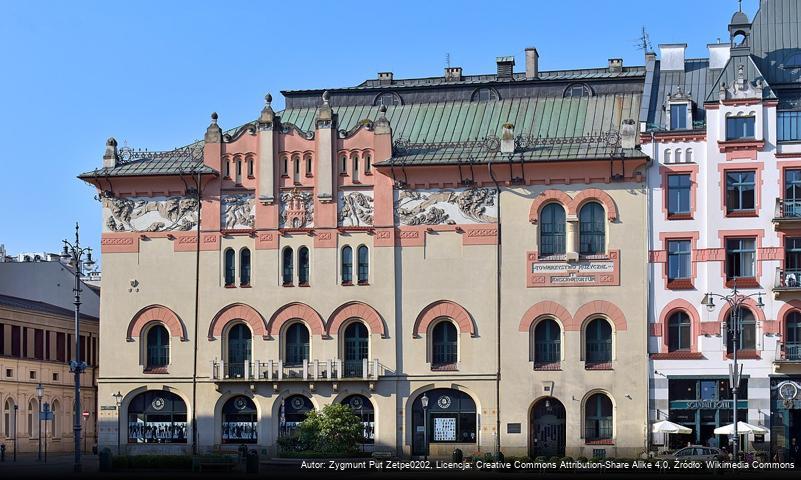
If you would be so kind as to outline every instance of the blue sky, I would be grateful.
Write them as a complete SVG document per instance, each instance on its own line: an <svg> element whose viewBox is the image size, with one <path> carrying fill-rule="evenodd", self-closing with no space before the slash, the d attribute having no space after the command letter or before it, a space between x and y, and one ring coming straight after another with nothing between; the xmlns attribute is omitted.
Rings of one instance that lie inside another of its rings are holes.
<svg viewBox="0 0 801 480"><path fill-rule="evenodd" d="M525 46L538 47L541 70L605 66L609 57L624 57L624 65L642 65L644 56L635 46L642 26L646 27L654 47L661 43L688 43L688 56L706 56L706 44L727 39L727 24L737 7L736 0L588 0L477 2L412 1L394 2L309 0L302 2L137 1L121 2L79 1L3 2L0 18L0 45L5 46L0 87L0 129L6 135L1 155L4 177L0 191L0 240L11 254L27 251L59 251L61 238L71 237L75 220L81 222L83 242L99 248L101 220L94 189L75 178L77 174L101 166L105 140L111 135L135 148L168 149L202 138L212 111L217 111L224 130L257 118L266 92L273 92L275 110L284 107L279 90L355 85L381 71L392 71L397 78L443 75L446 55L467 74L493 73L495 56L516 55L518 72L523 70ZM752 19L759 1L745 0L742 8Z"/></svg>

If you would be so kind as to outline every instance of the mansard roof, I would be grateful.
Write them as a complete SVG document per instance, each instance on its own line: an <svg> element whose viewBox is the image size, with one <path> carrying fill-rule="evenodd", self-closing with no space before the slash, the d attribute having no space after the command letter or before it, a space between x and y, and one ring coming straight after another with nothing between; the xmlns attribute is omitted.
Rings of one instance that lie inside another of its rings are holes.
<svg viewBox="0 0 801 480"><path fill-rule="evenodd" d="M693 118L695 122L705 122L706 114L703 102L718 77L721 70L710 69L708 58L685 59L683 70L667 71L661 70L661 61L657 60L655 64L650 98L645 101L649 101L646 121L648 130L657 130L666 128L666 112L663 107L667 96L681 92L690 96L695 103Z"/></svg>
<svg viewBox="0 0 801 480"><path fill-rule="evenodd" d="M791 66L789 61L801 53L801 0L761 0L759 9L753 20L751 38L751 51L757 64L765 75L768 82L775 87L784 84L801 82L801 68Z"/></svg>
<svg viewBox="0 0 801 480"><path fill-rule="evenodd" d="M729 88L738 80L741 68L743 72L744 79L754 85L757 81L762 81L762 99L775 99L776 97L766 79L753 60L752 56L732 56L726 65L722 70L707 94L705 102L715 102L719 101L719 91L721 84L725 84L725 88Z"/></svg>

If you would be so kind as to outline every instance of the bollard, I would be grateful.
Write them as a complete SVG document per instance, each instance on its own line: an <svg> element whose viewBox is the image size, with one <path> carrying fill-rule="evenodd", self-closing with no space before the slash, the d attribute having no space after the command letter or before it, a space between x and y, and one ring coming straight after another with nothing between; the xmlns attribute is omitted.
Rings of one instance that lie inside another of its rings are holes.
<svg viewBox="0 0 801 480"><path fill-rule="evenodd" d="M5 462L5 454L6 448L5 444L1 444L3 445L0 445L0 462Z"/></svg>
<svg viewBox="0 0 801 480"><path fill-rule="evenodd" d="M259 469L259 454L255 449L251 449L247 454L246 469L246 473L251 474L258 473Z"/></svg>

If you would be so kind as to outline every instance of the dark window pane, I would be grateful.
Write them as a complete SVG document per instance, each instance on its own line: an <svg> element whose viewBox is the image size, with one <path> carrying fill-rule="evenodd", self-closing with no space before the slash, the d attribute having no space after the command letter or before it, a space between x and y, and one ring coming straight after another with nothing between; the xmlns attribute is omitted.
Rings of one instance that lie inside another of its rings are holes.
<svg viewBox="0 0 801 480"><path fill-rule="evenodd" d="M545 206L542 210L540 217L540 251L542 255L565 254L565 230L566 220L564 208L558 204L552 203Z"/></svg>

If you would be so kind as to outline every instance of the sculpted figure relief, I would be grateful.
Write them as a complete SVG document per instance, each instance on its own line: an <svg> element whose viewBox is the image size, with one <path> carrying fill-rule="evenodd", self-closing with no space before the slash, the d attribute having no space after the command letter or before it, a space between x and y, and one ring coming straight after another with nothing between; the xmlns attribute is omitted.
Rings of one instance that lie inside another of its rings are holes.
<svg viewBox="0 0 801 480"><path fill-rule="evenodd" d="M371 192L353 191L340 191L339 214L339 224L343 226L373 226L374 199Z"/></svg>
<svg viewBox="0 0 801 480"><path fill-rule="evenodd" d="M473 188L461 190L401 190L397 192L397 198L395 202L395 211L398 222L402 225L469 224L474 223L493 223L497 221L497 208L495 191L488 188Z"/></svg>
<svg viewBox="0 0 801 480"><path fill-rule="evenodd" d="M173 197L149 198L134 197L122 198L103 198L102 202L104 210L104 227L111 232L123 232L127 231L136 232L183 231L194 229L197 225L197 201L194 197L172 196Z"/></svg>
<svg viewBox="0 0 801 480"><path fill-rule="evenodd" d="M290 192L281 192L280 225L283 228L308 228L313 227L314 200L312 192L294 189Z"/></svg>
<svg viewBox="0 0 801 480"><path fill-rule="evenodd" d="M222 216L222 223L225 229L231 230L236 229L252 229L254 225L255 202L253 194L230 194L222 196L223 207L221 212Z"/></svg>

